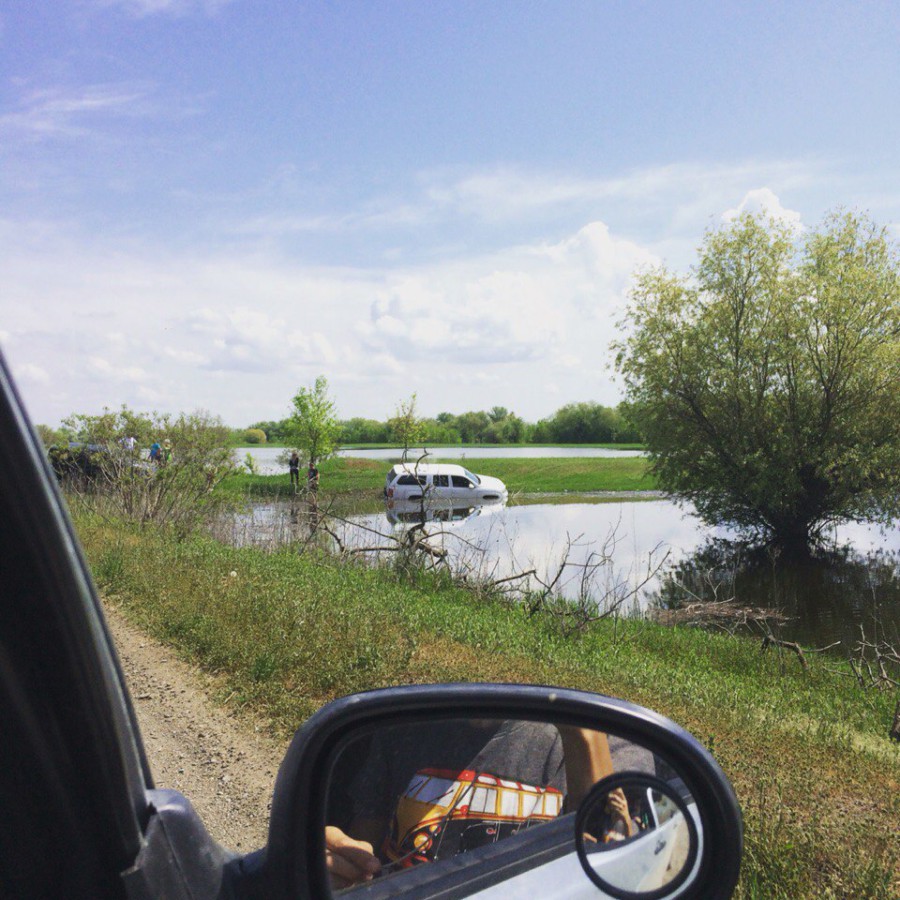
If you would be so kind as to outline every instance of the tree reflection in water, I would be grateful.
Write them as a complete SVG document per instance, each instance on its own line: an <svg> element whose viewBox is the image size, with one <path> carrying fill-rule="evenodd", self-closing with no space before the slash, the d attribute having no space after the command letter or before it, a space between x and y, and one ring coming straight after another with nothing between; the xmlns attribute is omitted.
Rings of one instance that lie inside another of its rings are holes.
<svg viewBox="0 0 900 900"><path fill-rule="evenodd" d="M712 539L693 554L674 565L662 578L659 587L650 594L651 607L673 611L696 601L711 602L732 599L741 606L781 610L790 620L776 627L779 638L798 641L806 646L822 646L841 639L846 649L859 640L861 624L868 638L882 639L897 645L900 637L900 552L879 551L865 554L848 547L814 550L804 557L780 558L764 547L721 539Z"/></svg>

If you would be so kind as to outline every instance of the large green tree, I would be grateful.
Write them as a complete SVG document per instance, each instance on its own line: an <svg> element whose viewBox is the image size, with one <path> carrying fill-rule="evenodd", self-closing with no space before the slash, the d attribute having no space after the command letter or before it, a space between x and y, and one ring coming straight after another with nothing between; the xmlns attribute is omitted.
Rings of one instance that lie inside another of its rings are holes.
<svg viewBox="0 0 900 900"><path fill-rule="evenodd" d="M340 431L333 400L329 397L327 380L323 374L316 378L313 388L301 387L292 399L293 411L287 422L287 434L289 442L315 464L319 461L328 458L337 448Z"/></svg>
<svg viewBox="0 0 900 900"><path fill-rule="evenodd" d="M806 546L830 523L842 520L889 520L900 514L900 280L897 248L869 218L848 212L829 215L819 228L799 236L783 223L747 215L706 236L691 274L685 277L660 268L638 276L617 350L617 368L624 378L630 409L644 433L657 479L664 489L693 503L703 519L761 533L781 546Z"/></svg>

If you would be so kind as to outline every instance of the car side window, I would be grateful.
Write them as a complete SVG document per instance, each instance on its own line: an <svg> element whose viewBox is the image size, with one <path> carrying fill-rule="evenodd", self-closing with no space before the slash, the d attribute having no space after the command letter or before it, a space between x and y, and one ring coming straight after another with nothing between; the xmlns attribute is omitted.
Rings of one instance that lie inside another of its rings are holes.
<svg viewBox="0 0 900 900"><path fill-rule="evenodd" d="M408 486L415 486L413 485L425 486L427 481L426 476L420 475L405 474L396 481L397 485Z"/></svg>
<svg viewBox="0 0 900 900"><path fill-rule="evenodd" d="M449 476L445 474L437 474L433 476L433 487L449 487Z"/></svg>
<svg viewBox="0 0 900 900"><path fill-rule="evenodd" d="M463 476L453 475L452 478L452 486L459 488L473 488L473 483Z"/></svg>

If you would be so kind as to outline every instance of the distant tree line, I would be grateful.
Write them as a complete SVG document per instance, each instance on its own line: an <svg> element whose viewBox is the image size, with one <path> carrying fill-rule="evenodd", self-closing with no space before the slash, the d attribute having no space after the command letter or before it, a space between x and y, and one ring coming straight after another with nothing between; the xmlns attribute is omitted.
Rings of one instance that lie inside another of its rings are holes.
<svg viewBox="0 0 900 900"><path fill-rule="evenodd" d="M626 406L606 407L594 401L566 404L549 417L530 424L505 407L497 406L488 411L470 411L457 414L443 412L432 418L419 418L416 422L421 441L425 446L443 444L640 443L642 439L640 432L629 417ZM390 444L396 442L397 417L383 421L357 417L339 421L338 444ZM268 443L290 443L291 419L277 421L260 421L248 427L264 432Z"/></svg>

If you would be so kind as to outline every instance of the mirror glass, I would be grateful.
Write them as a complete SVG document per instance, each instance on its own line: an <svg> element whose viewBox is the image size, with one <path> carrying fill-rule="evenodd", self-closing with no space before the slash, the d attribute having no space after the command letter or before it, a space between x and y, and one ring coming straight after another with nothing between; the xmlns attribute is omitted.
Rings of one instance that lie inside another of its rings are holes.
<svg viewBox="0 0 900 900"><path fill-rule="evenodd" d="M502 897L513 887L543 896L547 885L553 884L555 896L598 897L597 886L585 874L576 844L576 813L598 783L616 773L645 773L658 786L678 782L677 773L650 749L605 732L521 719L435 718L356 731L339 746L328 769L325 815L326 864L334 894L360 893L389 896L402 878L406 887L436 878L450 866L454 879L471 880L472 894ZM684 818L682 807L672 799L679 791L657 790L657 795L642 795L623 823L644 832L662 827L674 817ZM617 795L603 804L621 804Z"/></svg>
<svg viewBox="0 0 900 900"><path fill-rule="evenodd" d="M580 808L576 824L576 838L579 856L588 875L607 895L614 897L665 896L680 886L694 866L698 854L699 836L692 807L692 799L678 779L663 780L640 773L631 772L606 778L593 789Z"/></svg>

